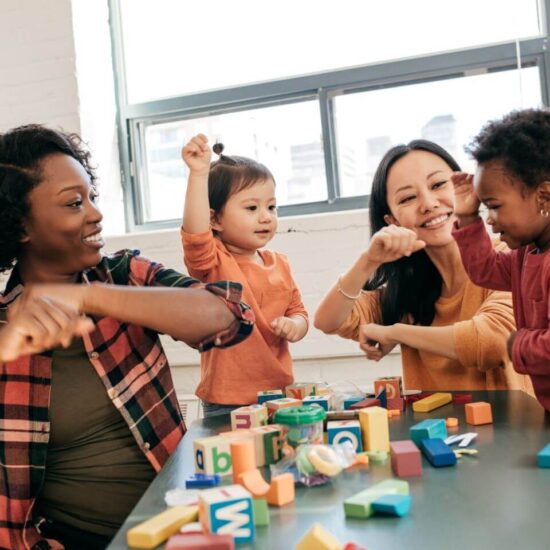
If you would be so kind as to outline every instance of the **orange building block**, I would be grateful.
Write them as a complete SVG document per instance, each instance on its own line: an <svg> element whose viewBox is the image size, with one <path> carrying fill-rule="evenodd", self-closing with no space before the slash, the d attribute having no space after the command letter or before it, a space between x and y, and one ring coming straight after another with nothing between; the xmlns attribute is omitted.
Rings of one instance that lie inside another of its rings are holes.
<svg viewBox="0 0 550 550"><path fill-rule="evenodd" d="M258 469L254 469L246 472L239 475L238 482L253 495L254 498L264 497L270 489L270 485L266 482Z"/></svg>
<svg viewBox="0 0 550 550"><path fill-rule="evenodd" d="M235 483L238 483L240 474L256 469L256 454L254 441L250 439L242 439L244 440L232 441L230 444L230 449L233 473L233 479Z"/></svg>
<svg viewBox="0 0 550 550"><path fill-rule="evenodd" d="M285 473L272 478L269 490L265 495L268 504L275 506L283 506L294 501L295 497L294 476L289 473Z"/></svg>
<svg viewBox="0 0 550 550"><path fill-rule="evenodd" d="M474 425L490 424L493 422L492 411L490 403L484 402L476 402L474 403L469 403L465 404L465 409L466 423Z"/></svg>

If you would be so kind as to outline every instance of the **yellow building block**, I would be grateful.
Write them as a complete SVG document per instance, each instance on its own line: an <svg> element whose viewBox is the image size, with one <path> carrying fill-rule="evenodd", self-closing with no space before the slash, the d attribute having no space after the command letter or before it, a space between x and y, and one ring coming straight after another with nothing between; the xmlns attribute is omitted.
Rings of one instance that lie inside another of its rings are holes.
<svg viewBox="0 0 550 550"><path fill-rule="evenodd" d="M340 541L320 524L316 523L310 529L296 545L295 550L341 550L343 546Z"/></svg>
<svg viewBox="0 0 550 550"><path fill-rule="evenodd" d="M429 412L442 406L448 403L452 402L452 394L439 392L419 400L413 403L412 406L414 412Z"/></svg>
<svg viewBox="0 0 550 550"><path fill-rule="evenodd" d="M363 448L367 451L380 451L389 452L390 448L388 414L385 408L375 406L362 409L359 412L359 418L363 441Z"/></svg>
<svg viewBox="0 0 550 550"><path fill-rule="evenodd" d="M173 535L177 534L182 526L188 523L197 521L198 517L198 506L174 506L142 523L128 530L127 535L127 544L131 547L141 549L153 549Z"/></svg>

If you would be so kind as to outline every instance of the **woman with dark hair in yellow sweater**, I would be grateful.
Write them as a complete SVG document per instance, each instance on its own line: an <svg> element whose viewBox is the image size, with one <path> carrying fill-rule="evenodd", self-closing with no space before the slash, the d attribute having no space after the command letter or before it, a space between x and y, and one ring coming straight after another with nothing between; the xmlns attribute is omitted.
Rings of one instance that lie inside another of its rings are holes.
<svg viewBox="0 0 550 550"><path fill-rule="evenodd" d="M393 147L382 159L374 178L369 211L372 237L367 248L348 271L340 276L336 284L325 296L316 313L315 326L325 332L359 341L368 358L378 361L396 345L401 344L404 381L407 387L428 390L522 389L531 392L528 379L514 372L507 355L506 343L509 333L515 329L510 293L483 289L470 282L462 264L459 251L452 235L454 217L462 207L460 196L455 197L450 175L461 168L446 151L434 143L417 139L409 144Z"/></svg>

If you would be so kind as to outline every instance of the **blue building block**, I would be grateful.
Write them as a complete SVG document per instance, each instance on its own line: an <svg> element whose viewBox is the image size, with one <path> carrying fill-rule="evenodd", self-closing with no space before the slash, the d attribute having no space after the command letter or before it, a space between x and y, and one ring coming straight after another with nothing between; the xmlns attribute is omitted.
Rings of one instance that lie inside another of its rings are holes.
<svg viewBox="0 0 550 550"><path fill-rule="evenodd" d="M387 408L387 399L386 390L384 389L380 391L375 397L380 400L380 403L383 408Z"/></svg>
<svg viewBox="0 0 550 550"><path fill-rule="evenodd" d="M550 444L549 444L543 448L537 455L537 463L538 467L543 468L550 468Z"/></svg>
<svg viewBox="0 0 550 550"><path fill-rule="evenodd" d="M445 420L441 419L426 419L421 422L416 424L411 427L409 432L411 440L418 446L423 439L433 439L435 438L446 439L448 435Z"/></svg>
<svg viewBox="0 0 550 550"><path fill-rule="evenodd" d="M214 487L220 484L220 475L216 474L212 475L198 473L191 476L186 479L186 488L199 488Z"/></svg>
<svg viewBox="0 0 550 550"><path fill-rule="evenodd" d="M349 410L352 405L365 399L364 395L360 396L356 396L350 397L344 400L343 403L343 407L341 407L345 410Z"/></svg>
<svg viewBox="0 0 550 550"><path fill-rule="evenodd" d="M420 442L420 448L430 463L435 467L439 467L452 466L456 464L457 458L453 451L442 439L437 438L435 439L425 439Z"/></svg>
<svg viewBox="0 0 550 550"><path fill-rule="evenodd" d="M407 515L410 509L412 501L412 497L410 495L396 494L387 494L372 502L372 507L375 512L390 515L401 517Z"/></svg>

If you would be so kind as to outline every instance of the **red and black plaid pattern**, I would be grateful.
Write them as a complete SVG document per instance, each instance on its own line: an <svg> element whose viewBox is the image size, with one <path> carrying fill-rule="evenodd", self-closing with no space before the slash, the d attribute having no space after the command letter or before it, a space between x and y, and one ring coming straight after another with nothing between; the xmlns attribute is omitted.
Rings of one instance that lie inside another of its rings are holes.
<svg viewBox="0 0 550 550"><path fill-rule="evenodd" d="M119 322L112 318L95 318L95 330L84 337L86 351L110 398L127 423L138 444L156 471L160 470L186 431L179 408L167 360L157 333L142 327ZM48 544L31 523L32 506L43 481L50 428L48 411L51 379L51 353L47 352L0 365L0 548L21 549L59 547L52 541ZM235 321L229 328L205 340L197 347L202 351L215 347L231 346L247 337L253 329L254 317L250 308L240 302L242 288L240 284L224 281L203 286L196 280L140 256L138 251L124 250L103 259L96 267L82 274L83 285L94 281L133 286L203 287L221 297L235 315ZM15 268L0 299L0 317L5 318L7 307L24 290Z"/></svg>

